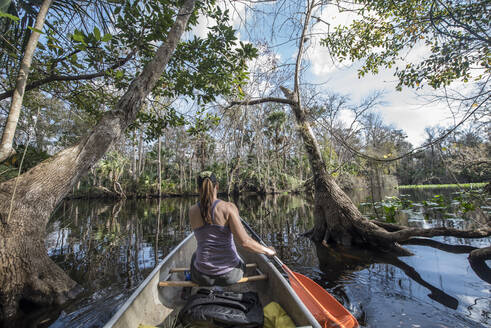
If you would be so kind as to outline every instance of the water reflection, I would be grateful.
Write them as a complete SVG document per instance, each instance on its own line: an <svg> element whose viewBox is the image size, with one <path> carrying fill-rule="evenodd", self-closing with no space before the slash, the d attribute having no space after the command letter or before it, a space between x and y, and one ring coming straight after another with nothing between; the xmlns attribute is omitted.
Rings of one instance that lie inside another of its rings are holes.
<svg viewBox="0 0 491 328"><path fill-rule="evenodd" d="M316 245L300 235L313 226L313 200L294 196L261 197L244 196L234 200L240 209L241 214L264 240L278 250L279 255L290 268L312 278L343 302L366 327L453 327L475 327L490 324L490 285L479 278L470 267L466 257L469 250L489 244L489 239L462 239L447 237L430 239L434 244L419 245L417 241L407 247L414 253L414 257L390 258L366 251L343 249L330 249ZM45 316L40 326L63 327L98 327L103 325L159 261L190 232L187 222L187 208L198 199L192 197L157 200L128 200L114 203L95 201L65 201L54 215L48 227L47 247L52 258L75 280L85 287L85 293L72 303ZM425 226L443 224L459 227L467 225L464 220L456 218L450 220L425 219L409 211L404 218L408 224ZM441 245L462 245L454 249Z"/></svg>

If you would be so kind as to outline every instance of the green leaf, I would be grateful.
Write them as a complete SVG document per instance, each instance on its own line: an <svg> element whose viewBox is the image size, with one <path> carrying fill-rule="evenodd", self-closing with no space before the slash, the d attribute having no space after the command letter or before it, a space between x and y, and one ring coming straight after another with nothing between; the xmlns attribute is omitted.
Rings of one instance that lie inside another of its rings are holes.
<svg viewBox="0 0 491 328"><path fill-rule="evenodd" d="M20 18L16 16L0 11L0 17L4 17L12 20L16 22L20 20Z"/></svg>
<svg viewBox="0 0 491 328"><path fill-rule="evenodd" d="M101 41L106 42L107 42L112 39L112 35L108 33L107 33L102 37Z"/></svg>
<svg viewBox="0 0 491 328"><path fill-rule="evenodd" d="M29 26L26 27L31 30L40 34L44 34L44 32L36 28Z"/></svg>
<svg viewBox="0 0 491 328"><path fill-rule="evenodd" d="M80 42L84 42L84 36L81 34L75 33L77 34L73 34L72 36L73 40Z"/></svg>
<svg viewBox="0 0 491 328"><path fill-rule="evenodd" d="M76 64L77 63L77 59L78 59L76 54L73 54L70 58L70 60L72 64Z"/></svg>
<svg viewBox="0 0 491 328"><path fill-rule="evenodd" d="M100 30L96 27L94 27L93 31L96 41L100 41L101 39L101 34Z"/></svg>

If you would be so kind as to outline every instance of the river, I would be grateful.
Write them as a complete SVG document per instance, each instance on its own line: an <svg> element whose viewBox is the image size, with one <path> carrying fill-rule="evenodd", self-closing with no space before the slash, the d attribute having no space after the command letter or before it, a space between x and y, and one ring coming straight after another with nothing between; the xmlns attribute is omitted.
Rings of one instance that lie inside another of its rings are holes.
<svg viewBox="0 0 491 328"><path fill-rule="evenodd" d="M436 237L431 240L460 247L448 249L418 245L405 245L415 256L395 258L367 251L335 250L316 245L300 235L313 226L313 200L304 197L288 195L261 197L252 195L239 197L236 201L241 214L267 243L271 244L277 249L279 257L292 269L308 276L325 288L339 300L355 315L363 327L491 327L491 285L479 278L470 266L467 257L468 249L490 245L491 238L467 239L448 237ZM50 255L71 277L85 288L85 292L78 298L63 307L35 314L25 320L25 326L50 327L101 327L112 315L159 261L191 231L187 223L187 209L197 198L167 198L159 200L128 200L121 202L86 200L64 201L53 215L48 226L46 246ZM436 206L430 211L421 205L421 201L434 197L436 190L421 192L407 192L401 197L416 204L411 210L405 209L396 215L396 221L415 226L429 227L443 225L465 228L471 226L477 219L472 217L464 219L458 214ZM385 208L365 205L367 194L359 193L351 196L365 212L379 215ZM447 191L447 199L453 195ZM485 215L490 215L486 207Z"/></svg>

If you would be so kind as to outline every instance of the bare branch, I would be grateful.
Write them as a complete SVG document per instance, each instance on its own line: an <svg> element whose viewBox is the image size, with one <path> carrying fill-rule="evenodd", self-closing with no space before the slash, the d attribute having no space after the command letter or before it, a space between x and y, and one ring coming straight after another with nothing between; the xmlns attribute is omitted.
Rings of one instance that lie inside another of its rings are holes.
<svg viewBox="0 0 491 328"><path fill-rule="evenodd" d="M279 103L291 105L294 103L291 100L282 98L272 97L267 97L265 98L255 99L251 100L241 101L234 101L230 103L231 104L224 109L228 109L234 106L239 105L254 105L269 102Z"/></svg>
<svg viewBox="0 0 491 328"><path fill-rule="evenodd" d="M45 84L57 81L73 81L88 80L92 79L106 75L109 71L120 67L127 63L134 55L136 53L136 49L135 49L124 58L122 58L113 65L108 69L98 72L90 74L74 75L51 75L43 79L33 82L25 86L25 91L35 89ZM6 99L12 96L14 90L10 90L0 94L0 100Z"/></svg>

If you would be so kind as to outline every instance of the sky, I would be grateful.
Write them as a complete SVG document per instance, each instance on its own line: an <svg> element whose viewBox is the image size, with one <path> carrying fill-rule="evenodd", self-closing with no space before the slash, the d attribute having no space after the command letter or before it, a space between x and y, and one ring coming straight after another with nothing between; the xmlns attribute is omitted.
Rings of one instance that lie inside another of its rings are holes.
<svg viewBox="0 0 491 328"><path fill-rule="evenodd" d="M305 57L307 69L303 76L303 80L309 83L318 84L321 91L328 93L339 93L343 95L349 95L355 102L367 96L374 91L384 91L383 104L376 109L381 115L385 123L397 129L402 129L407 134L409 142L416 147L424 143L426 137L425 128L438 125L443 126L450 126L453 120L447 106L443 104L429 103L427 96L435 92L428 88L417 91L406 87L401 91L396 91L397 79L393 74L393 70L381 70L378 75L367 74L362 78L358 78L357 69L361 63L347 63L333 62L327 49L319 44L320 36L315 36L326 31L327 25L320 23L311 30L312 36L307 43ZM269 39L270 44L280 45L272 48L276 53L277 58L284 62L293 62L296 54L296 45L294 41L283 44L282 40L290 39L291 25L277 22L287 17L277 10L276 21L271 18L256 20L248 6L240 2L235 2L234 8L230 8L234 27L238 29L238 36L241 41L254 43L254 39ZM331 29L336 26L348 24L356 17L350 13L342 13L331 7L315 14L324 21L329 22ZM200 18L200 23L192 32L200 36L205 36L207 32L207 26L211 26L214 22L204 18ZM427 52L424 46L409 50L405 57L407 61L415 61ZM270 10L280 2L269 2L261 5L261 9ZM348 114L345 118L347 124L349 119ZM248 27L244 24L244 19L247 23ZM274 38L269 37L274 34Z"/></svg>
<svg viewBox="0 0 491 328"><path fill-rule="evenodd" d="M324 83L323 88L327 91L333 91L342 94L349 94L355 100L359 100L374 91L382 90L384 94L382 99L384 103L376 108L386 124L392 125L396 128L404 130L408 136L408 140L414 147L422 144L426 137L424 129L431 126L440 125L445 126L453 122L447 107L442 104L428 104L429 100L426 96L432 92L426 89L418 92L413 89L405 88L401 91L396 91L396 79L391 71L385 70L376 75L368 74L361 78L357 76L356 64L347 67L332 64L330 58L321 56L311 59L311 68L310 73L313 83Z"/></svg>
<svg viewBox="0 0 491 328"><path fill-rule="evenodd" d="M375 75L370 73L359 79L357 69L362 65L358 63L346 62L341 63L332 59L327 48L319 44L320 35L310 39L306 55L310 64L309 77L314 83L324 83L324 89L344 94L350 94L353 99L360 99L375 91L384 91L383 105L379 106L378 111L386 124L392 124L395 128L404 130L407 134L409 142L415 146L421 145L426 137L424 129L430 126L452 124L452 120L447 106L442 104L428 104L428 97L424 97L434 91L427 88L418 91L406 87L401 91L395 90L398 81L394 74L395 69L381 69L379 73ZM337 26L345 26L351 23L357 16L352 13L342 13L331 7L319 14L322 21L330 22L330 30ZM420 46L409 50L404 56L408 62L415 61L429 52L424 46ZM317 24L312 32L321 34L327 32L327 24ZM406 65L402 62L398 63Z"/></svg>

